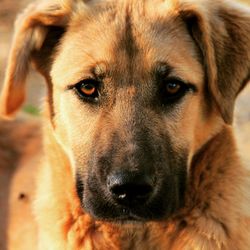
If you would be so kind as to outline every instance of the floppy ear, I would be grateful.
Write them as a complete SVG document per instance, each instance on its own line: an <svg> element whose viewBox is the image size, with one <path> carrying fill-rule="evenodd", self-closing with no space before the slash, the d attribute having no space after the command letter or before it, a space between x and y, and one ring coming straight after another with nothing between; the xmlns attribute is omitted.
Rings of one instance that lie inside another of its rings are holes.
<svg viewBox="0 0 250 250"><path fill-rule="evenodd" d="M250 78L250 11L249 7L238 4L232 1L212 1L202 0L197 3L190 1L182 1L180 8L180 14L187 25L190 33L198 47L201 53L202 62L206 73L207 88L211 97L226 123L231 124L232 122L235 99L239 93L244 87Z"/></svg>
<svg viewBox="0 0 250 250"><path fill-rule="evenodd" d="M46 78L51 64L50 60L53 50L63 33L69 19L70 7L69 0L68 2L57 0L59 1L41 1L29 5L25 10L17 19L15 25L15 32L7 66L4 84L0 99L0 115L7 117L13 114L22 104L25 98L25 82L31 60L35 65L36 67Z"/></svg>

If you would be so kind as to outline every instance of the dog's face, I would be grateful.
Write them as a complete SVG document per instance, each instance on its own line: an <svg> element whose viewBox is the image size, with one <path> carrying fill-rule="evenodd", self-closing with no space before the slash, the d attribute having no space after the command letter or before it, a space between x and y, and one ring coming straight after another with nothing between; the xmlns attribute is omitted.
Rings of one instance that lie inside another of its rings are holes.
<svg viewBox="0 0 250 250"><path fill-rule="evenodd" d="M216 44L222 44L222 39L234 39L226 32L225 20L215 19L218 23L209 26L200 6L184 1L148 1L144 2L128 1L102 1L98 4L89 1L88 6L83 4L74 10L74 14L66 18L70 6L66 7L65 15L56 13L48 22L46 32L40 28L42 18L38 20L40 36L46 36L42 46L30 49L36 65L48 80L50 115L55 137L65 152L71 163L79 198L85 210L98 219L119 221L136 220L143 221L164 219L177 211L184 205L186 189L192 167L192 158L211 137L219 131L225 122L229 122L235 97L246 82L249 67L241 65L233 66L238 57L235 52L246 50L244 55L246 62L250 57L245 44L221 50ZM10 103L5 113L12 113L21 101L10 101L12 97L5 93L3 100ZM211 38L211 28L224 32L223 36ZM227 67L232 68L232 74L237 73L236 79L220 64L227 59ZM56 51L53 56L48 53L56 43ZM226 51L234 50L231 62ZM230 88L231 84L235 84L233 90L228 91L226 87ZM11 86L8 82L8 87L5 92L10 92ZM18 69L11 73L10 66L10 74L17 75ZM250 30L248 23L243 32ZM209 17L213 18L212 9ZM242 78L241 83L234 83ZM53 39L49 42L51 34Z"/></svg>
<svg viewBox="0 0 250 250"><path fill-rule="evenodd" d="M204 96L204 73L199 58L199 52L181 19L174 20L166 13L166 17L160 17L156 10L148 10L144 17L134 5L133 11L121 7L95 14L95 19L80 15L74 18L62 40L52 67L52 79L54 90L55 129L59 139L69 156L76 176L79 197L87 211L96 217L102 219L126 220L130 219L145 220L160 219L172 213L183 205L185 189L190 162L193 152L208 138L201 138L199 126L205 127L211 118ZM202 134L210 134L217 123L209 127Z"/></svg>

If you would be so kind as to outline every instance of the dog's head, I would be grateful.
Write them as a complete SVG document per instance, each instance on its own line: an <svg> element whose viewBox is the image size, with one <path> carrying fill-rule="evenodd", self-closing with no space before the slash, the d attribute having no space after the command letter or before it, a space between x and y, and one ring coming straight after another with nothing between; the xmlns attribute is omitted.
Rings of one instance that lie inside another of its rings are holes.
<svg viewBox="0 0 250 250"><path fill-rule="evenodd" d="M73 1L45 2L30 5L17 21L16 30L2 95L1 113L8 116L15 112L24 100L24 83L30 61L33 61L36 67L46 78L49 91L49 114L56 138L70 160L75 177L79 197L85 209L96 218L111 220L153 220L162 219L176 212L184 203L185 189L191 167L193 157L211 137L220 131L224 124L231 124L235 98L249 79L250 57L250 12L235 4L223 1L195 0L105 1Z"/></svg>

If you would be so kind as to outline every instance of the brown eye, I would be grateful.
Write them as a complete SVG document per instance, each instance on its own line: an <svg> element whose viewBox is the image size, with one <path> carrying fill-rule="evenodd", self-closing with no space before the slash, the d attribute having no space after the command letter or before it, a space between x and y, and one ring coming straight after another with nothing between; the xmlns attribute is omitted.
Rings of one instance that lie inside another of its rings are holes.
<svg viewBox="0 0 250 250"><path fill-rule="evenodd" d="M163 101L165 104L169 104L174 103L180 100L184 95L190 91L195 91L195 87L191 84L188 84L178 79L174 78L170 78L163 81L164 92L162 92L163 96Z"/></svg>
<svg viewBox="0 0 250 250"><path fill-rule="evenodd" d="M90 83L86 83L88 84L82 84L79 90L84 94L84 95L89 96L93 95L96 91L96 87L92 84Z"/></svg>
<svg viewBox="0 0 250 250"><path fill-rule="evenodd" d="M99 83L97 80L93 79L87 79L85 80L84 80L79 83L74 87L78 96L87 101L94 101L94 102L98 101L99 93L98 89L99 87Z"/></svg>
<svg viewBox="0 0 250 250"><path fill-rule="evenodd" d="M166 84L166 88L167 94L171 95L175 95L179 92L181 88L181 84L177 82L169 82Z"/></svg>

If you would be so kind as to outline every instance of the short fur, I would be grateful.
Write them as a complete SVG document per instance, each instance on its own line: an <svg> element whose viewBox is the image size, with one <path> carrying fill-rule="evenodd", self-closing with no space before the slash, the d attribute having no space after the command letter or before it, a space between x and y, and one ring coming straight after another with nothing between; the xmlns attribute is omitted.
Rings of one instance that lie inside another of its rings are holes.
<svg viewBox="0 0 250 250"><path fill-rule="evenodd" d="M250 175L239 159L231 125L235 100L250 78L250 10L230 1L194 0L102 1L60 0L54 1L42 1L30 5L18 19L1 98L1 114L7 118L16 112L25 98L25 80L31 61L47 80L48 92L44 120L44 163L39 172L34 210L39 232L39 249L57 250L70 249L171 249L175 250L208 249L227 249L250 250L250 199L249 195ZM126 216L125 207L114 202L107 189L106 181L114 172L123 170L150 175L154 180L154 198L143 206L128 207L132 218ZM182 79L193 86L178 103L169 105L164 94L164 81L165 77ZM76 84L87 78L94 78L101 82L102 99L95 105L82 100L76 93Z"/></svg>

